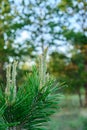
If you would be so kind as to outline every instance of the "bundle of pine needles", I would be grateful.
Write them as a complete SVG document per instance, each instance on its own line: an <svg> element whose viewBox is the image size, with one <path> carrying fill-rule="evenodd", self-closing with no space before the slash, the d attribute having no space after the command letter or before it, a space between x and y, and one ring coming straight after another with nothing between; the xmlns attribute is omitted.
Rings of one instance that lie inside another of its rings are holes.
<svg viewBox="0 0 87 130"><path fill-rule="evenodd" d="M40 58L39 69L38 69L35 67L36 66L32 67L32 74L27 74L26 79L26 81L21 85L23 86L18 87L18 91L16 85L16 70L17 62L14 62L12 66L12 68L10 64L7 68L7 85L5 91L4 93L0 88L0 130L45 130L44 123L48 121L50 116L54 113L56 112L59 107L60 97L61 96L58 92L59 87L60 89L60 84L56 82L57 81L53 78L49 77L48 73L47 75L46 72L46 54L47 50L46 49L44 53Z"/></svg>

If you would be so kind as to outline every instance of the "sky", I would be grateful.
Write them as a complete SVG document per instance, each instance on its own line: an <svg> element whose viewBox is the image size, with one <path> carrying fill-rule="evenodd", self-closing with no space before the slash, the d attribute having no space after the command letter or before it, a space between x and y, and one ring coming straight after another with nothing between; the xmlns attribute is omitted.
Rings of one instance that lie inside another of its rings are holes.
<svg viewBox="0 0 87 130"><path fill-rule="evenodd" d="M20 32L20 37L19 37L16 39L18 43L19 42L27 40L25 39L30 39L30 38L32 34L31 33L24 30ZM52 37L48 35L50 34L44 34L46 33L40 35L44 35L41 37L43 37L49 41L50 40L52 40L50 38ZM58 50L63 51L65 52L66 46L64 47L58 47ZM19 0L15 0L17 6L18 5L20 4L22 0L17 1ZM54 4L54 2L55 0L49 0L50 2L50 4ZM55 47L52 47L50 51L53 50L55 50ZM43 27L45 28L43 29L47 31L47 27ZM56 0L56 3L59 4L57 3L61 0ZM39 10L36 10L38 14L39 14ZM59 40L58 43L61 43ZM26 1L26 3L28 3L27 0ZM19 8L20 10L21 12L21 8ZM44 11L44 9L41 10ZM55 20L57 19L56 17ZM38 40L37 43L39 42ZM37 9L39 9L38 7ZM33 1L34 3L34 0Z"/></svg>
<svg viewBox="0 0 87 130"><path fill-rule="evenodd" d="M20 32L20 37L19 37L16 39L18 43L19 42L23 44L22 41L25 41L26 39L30 39L32 34L33 33L31 33L27 31L24 30ZM56 49L56 47L52 47L50 50L50 53L53 49L53 51L57 51L55 50L60 51L65 53L68 52L71 48L72 50L72 46L69 45L71 44L67 44L67 47L66 45L60 46L59 45ZM69 19L71 24L70 29L75 28L75 32L76 31L80 30L80 25L79 24L75 22L77 18L77 15L75 15L75 16ZM45 38L49 40L51 37L48 37L50 36L46 34L42 36L46 37ZM15 0L15 1L18 6L20 2L21 3L22 0L17 1L19 0ZM57 40L58 44L62 44L62 41ZM54 3L55 0L48 0L52 3ZM28 0L26 0L25 4L26 3L27 6ZM56 0L58 4L58 2L61 0ZM39 13L38 9L37 11L36 9L37 13ZM34 0L32 0L33 2L34 4ZM45 29L47 30L46 26ZM21 12L21 7L20 10ZM38 44L38 41L37 42Z"/></svg>

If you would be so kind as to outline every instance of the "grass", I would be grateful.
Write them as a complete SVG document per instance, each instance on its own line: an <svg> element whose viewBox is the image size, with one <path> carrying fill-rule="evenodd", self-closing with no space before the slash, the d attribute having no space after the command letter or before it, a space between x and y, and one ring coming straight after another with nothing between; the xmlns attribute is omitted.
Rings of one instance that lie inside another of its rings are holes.
<svg viewBox="0 0 87 130"><path fill-rule="evenodd" d="M72 96L67 96L67 97L65 96L61 104L61 108L59 112L53 116L52 115L51 121L47 124L48 128L48 130L87 130L87 109L83 108L80 108L78 98L78 96L76 95Z"/></svg>

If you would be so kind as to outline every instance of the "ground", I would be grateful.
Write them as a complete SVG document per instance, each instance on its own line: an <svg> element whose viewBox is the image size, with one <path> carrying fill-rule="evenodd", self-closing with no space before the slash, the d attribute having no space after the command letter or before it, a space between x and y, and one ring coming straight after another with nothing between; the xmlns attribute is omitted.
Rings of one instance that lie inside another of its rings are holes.
<svg viewBox="0 0 87 130"><path fill-rule="evenodd" d="M81 108L79 105L79 100L77 95L73 95L75 96L65 96L61 103L61 106L59 112L52 116L51 119L47 125L48 126L48 130L87 130L87 109L85 108Z"/></svg>

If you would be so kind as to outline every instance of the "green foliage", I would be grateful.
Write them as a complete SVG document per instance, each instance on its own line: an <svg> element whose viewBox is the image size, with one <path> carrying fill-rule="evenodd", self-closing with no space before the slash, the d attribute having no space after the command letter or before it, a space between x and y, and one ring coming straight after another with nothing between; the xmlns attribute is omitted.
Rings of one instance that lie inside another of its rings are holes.
<svg viewBox="0 0 87 130"><path fill-rule="evenodd" d="M39 127L43 125L43 121L44 122L48 121L49 118L48 117L55 112L56 108L58 108L59 98L60 96L56 92L58 89L55 83L55 81L50 79L41 89L39 88L40 84L40 82L38 78L38 73L35 68L32 70L32 74L27 76L27 82L21 87L19 89L16 96L16 100L13 105L7 105L2 102L0 102L4 105L6 105L2 115L0 116L4 118L4 124L1 123L1 127L4 126L5 122L6 121L10 127L10 125L15 126L16 124L14 123L18 123L19 126L21 126L21 128L32 129L30 130L39 129ZM2 111L2 107L0 110Z"/></svg>
<svg viewBox="0 0 87 130"><path fill-rule="evenodd" d="M57 80L61 81L65 81L66 73L65 72L65 68L68 61L68 59L66 55L62 53L54 52L53 52L50 54L50 58L48 64L48 69L50 73L54 75L57 79Z"/></svg>
<svg viewBox="0 0 87 130"><path fill-rule="evenodd" d="M44 129L41 127L45 125L43 124L48 121L50 116L54 113L55 113L58 108L59 108L59 104L61 95L58 92L59 87L60 89L61 84L57 83L55 79L54 78L50 78L42 84L40 83L42 82L41 79L44 80L45 75L46 77L46 72L43 74L45 74L44 77L41 78L41 73L38 72L42 70L40 70L38 71L35 66L32 69L32 73L28 74L27 74L25 82L21 86L17 87L19 88L15 87L15 83L14 81L16 74L16 64L14 61L13 65L12 76L12 86L10 82L9 83L10 77L10 72L11 68L8 68L7 71L7 82L6 91L4 92L0 91L0 121L1 119L0 125L0 129L2 129L6 130L7 128L9 129L22 130L20 129L33 130L40 130ZM43 67L43 63L42 61L43 73L46 68L45 67L44 65ZM44 55L42 59L43 62L46 56ZM15 92L15 88L17 92L15 93ZM9 96L10 98L12 100L9 100ZM15 98L14 96L14 92L15 94ZM7 97L8 95L8 99ZM14 98L13 100L13 96ZM45 52L46 54L46 51Z"/></svg>
<svg viewBox="0 0 87 130"><path fill-rule="evenodd" d="M79 92L82 87L84 88L85 86L85 90L86 92L87 90L87 80L86 82L87 74L87 60L86 56L87 52L87 24L86 24L87 22L85 18L87 17L87 2L86 0L80 1L82 0L61 0L58 5L59 8L62 14L62 18L66 17L66 19L64 19L65 22L62 27L62 33L68 43L72 46L72 50L71 55L67 64L66 68L64 72L67 78L65 79L69 82L66 82L74 89L71 89L71 93L72 91L73 90ZM87 97L85 94L86 98L87 100ZM85 102L87 102L86 100Z"/></svg>
<svg viewBox="0 0 87 130"><path fill-rule="evenodd" d="M22 58L23 55L27 55L31 54L32 50L34 49L30 43L31 42L26 43L25 47L23 47L23 44L17 43L17 40L15 43L16 38L18 35L18 31L21 30L22 27L26 24L24 20L22 19L22 15L20 15L20 11L18 10L15 2L13 1L15 0L0 0L0 82L2 82L4 81L5 84L5 74L4 69L3 69L5 64L8 62L9 62L10 58L14 59L12 58L19 60L17 59Z"/></svg>
<svg viewBox="0 0 87 130"><path fill-rule="evenodd" d="M86 39L87 41L87 38L85 34L81 32L74 32L74 30L71 30L65 29L63 33L67 40L71 40L72 45L78 45L82 46L87 44Z"/></svg>

